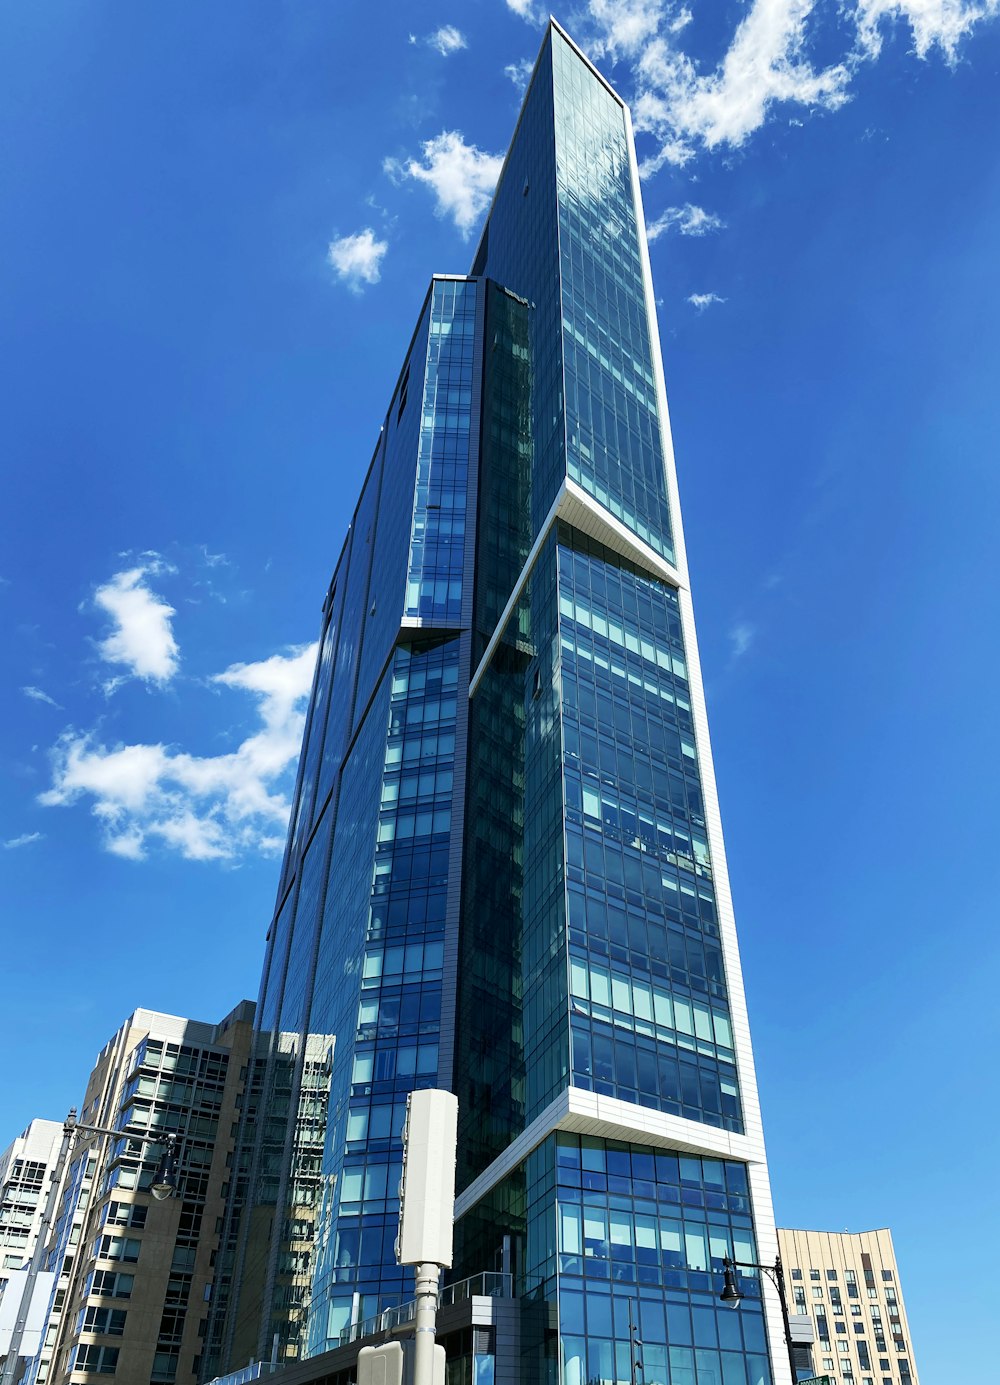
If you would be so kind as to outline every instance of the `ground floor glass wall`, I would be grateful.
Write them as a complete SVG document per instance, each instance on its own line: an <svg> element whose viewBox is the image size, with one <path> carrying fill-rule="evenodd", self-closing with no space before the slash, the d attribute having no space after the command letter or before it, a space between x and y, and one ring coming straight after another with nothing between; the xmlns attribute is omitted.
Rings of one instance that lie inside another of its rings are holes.
<svg viewBox="0 0 1000 1385"><path fill-rule="evenodd" d="M644 1146L559 1132L551 1137L458 1224L461 1273L512 1231L516 1290L522 1297L522 1379L564 1385L630 1385L629 1314L638 1330L641 1385L771 1385L759 1280L750 1270L740 1274L744 1298L736 1312L720 1303L725 1255L744 1262L757 1260L746 1166L738 1161L704 1158Z"/></svg>

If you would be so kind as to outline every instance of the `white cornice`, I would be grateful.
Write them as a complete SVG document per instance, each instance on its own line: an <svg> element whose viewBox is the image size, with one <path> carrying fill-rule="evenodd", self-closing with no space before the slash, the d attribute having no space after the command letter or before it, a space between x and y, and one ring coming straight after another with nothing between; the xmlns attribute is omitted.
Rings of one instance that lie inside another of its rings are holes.
<svg viewBox="0 0 1000 1385"><path fill-rule="evenodd" d="M683 585L678 570L629 529L572 479L565 476L533 544L470 683L469 696L473 696L520 599L541 550L554 525L560 520L633 563L653 578L678 588Z"/></svg>
<svg viewBox="0 0 1000 1385"><path fill-rule="evenodd" d="M544 1139L557 1130L651 1146L688 1154L735 1160L751 1165L764 1163L763 1145L750 1137L570 1086L561 1093L455 1200L455 1217L462 1216L521 1163Z"/></svg>

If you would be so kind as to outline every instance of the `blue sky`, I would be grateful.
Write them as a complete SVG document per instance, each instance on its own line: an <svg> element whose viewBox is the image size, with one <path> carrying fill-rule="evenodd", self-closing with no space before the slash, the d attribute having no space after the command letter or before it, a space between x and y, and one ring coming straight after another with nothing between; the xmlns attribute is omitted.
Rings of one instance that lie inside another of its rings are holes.
<svg viewBox="0 0 1000 1385"><path fill-rule="evenodd" d="M321 598L431 271L465 271L541 26L528 0L388 7L306 0L149 6L20 1L0 16L0 128L5 164L0 246L0 618L5 655L0 704L4 997L0 1019L1 1145L35 1114L58 1118L80 1097L94 1055L135 1005L215 1018L256 989ZM779 1222L815 1228L893 1227L924 1385L981 1371L997 1225L996 1013L998 876L996 515L1000 514L1000 87L998 0L862 0L854 6L775 0L687 8L654 0L582 0L557 16L633 102L660 322L714 739Z"/></svg>

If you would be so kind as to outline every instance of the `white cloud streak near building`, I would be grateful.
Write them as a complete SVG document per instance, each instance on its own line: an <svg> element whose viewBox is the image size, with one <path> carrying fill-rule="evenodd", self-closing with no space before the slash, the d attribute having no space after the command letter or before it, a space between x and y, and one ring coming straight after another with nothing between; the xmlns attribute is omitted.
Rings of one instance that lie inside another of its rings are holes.
<svg viewBox="0 0 1000 1385"><path fill-rule="evenodd" d="M310 689L316 651L315 643L254 663L236 663L210 680L218 686L248 692L256 699L260 727L230 753L201 757L161 744L101 744L95 732L66 731L52 750L52 787L38 798L44 806L66 806L87 799L103 830L103 843L108 852L137 861L146 856L151 846L164 847L192 860L233 860L251 852L274 853L282 848L290 805L280 783L299 753L304 721L304 703Z"/></svg>
<svg viewBox="0 0 1000 1385"><path fill-rule="evenodd" d="M714 292L706 293L693 293L685 300L699 312L703 312L706 308L718 304L722 304L726 302L726 298Z"/></svg>
<svg viewBox="0 0 1000 1385"><path fill-rule="evenodd" d="M719 216L708 212L698 206L688 203L683 206L667 208L661 215L648 222L646 228L647 238L651 243L667 231L675 230L685 236L701 236L723 228L724 223Z"/></svg>
<svg viewBox="0 0 1000 1385"><path fill-rule="evenodd" d="M578 36L596 56L629 65L632 78L631 102L637 132L652 138L655 148L642 165L646 177L667 163L683 166L702 149L740 146L780 108L835 111L851 99L851 86L859 67L880 57L885 34L900 26L909 30L916 57L927 60L935 50L951 65L958 61L961 45L977 27L1000 16L1000 0L859 0L855 7L841 10L842 51L831 53L829 24L820 32L820 20L829 12L814 0L750 0L715 68L707 71L681 48L692 28L692 11L674 0L589 0ZM531 0L507 0L510 10L535 24L536 8Z"/></svg>
<svg viewBox="0 0 1000 1385"><path fill-rule="evenodd" d="M422 144L422 160L410 159L404 166L394 159L386 159L384 169L392 177L406 177L422 183L431 188L435 194L437 216L450 217L465 239L469 236L489 205L503 163L502 156L489 154L466 142L462 134L456 131L446 131Z"/></svg>

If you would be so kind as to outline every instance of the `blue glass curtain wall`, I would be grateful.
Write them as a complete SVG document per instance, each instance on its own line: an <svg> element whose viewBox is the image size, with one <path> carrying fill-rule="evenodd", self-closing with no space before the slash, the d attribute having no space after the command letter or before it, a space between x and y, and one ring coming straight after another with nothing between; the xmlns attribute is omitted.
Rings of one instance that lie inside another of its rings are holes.
<svg viewBox="0 0 1000 1385"><path fill-rule="evenodd" d="M641 1343L644 1385L769 1385L770 1378L759 1284L750 1272L742 1284L747 1295L738 1314L719 1302L725 1255L749 1262L757 1259L745 1165L737 1162L677 1155L658 1149L560 1133L556 1140L556 1229L561 1385L630 1382L629 1303Z"/></svg>
<svg viewBox="0 0 1000 1385"><path fill-rule="evenodd" d="M209 1351L221 1363L268 1349L276 1331L282 1360L302 1354L316 1274L322 1294L329 1288L326 1262L315 1263L325 1229L317 1221L329 1167L343 1152L346 1116L335 1055L350 1069L350 1056L360 1024L357 995L342 1009L329 969L351 967L345 940L329 920L335 901L347 899L344 873L355 867L370 877L356 891L370 893L377 824L351 848L366 784L379 782L384 768L389 706L395 697L392 670L416 655L396 646L410 572L456 566L449 544L462 551L464 490L456 471L468 468L469 419L457 417L467 384L469 345L466 321L476 302L476 286L435 282L426 300L324 606L317 665L291 819L279 902L271 928L258 1014L258 1056L235 1159L236 1172L220 1250L226 1283L210 1328ZM424 755L449 761L454 752L455 654L448 662L445 725L424 728ZM409 763L398 779L401 830L423 835L426 778L411 775ZM431 322L437 325L430 389L441 406L441 427L428 430L430 474L417 479ZM445 544L442 528L428 551L426 523L419 531L417 556L411 554L415 497L428 515L453 505L460 521ZM437 1026L441 960L432 951L415 974L432 971L420 1024ZM437 1071L428 1044L416 1044L413 1060L427 1076ZM437 795L451 796L444 770L435 780ZM445 607L453 618L454 577L449 575ZM413 992L409 990L400 1022L407 1033ZM382 1263L365 1238L367 1264ZM408 869L415 881L421 869L414 856ZM340 1106L329 1107L330 1091L340 1092ZM440 920L443 911L436 901L428 917ZM377 1023L390 1024L389 1001ZM438 810L435 830L448 839ZM399 1056L403 1074L412 1045ZM426 867L438 870L440 851ZM411 889L416 911L421 892ZM381 1109L372 1124L381 1130Z"/></svg>
<svg viewBox="0 0 1000 1385"><path fill-rule="evenodd" d="M474 268L522 296L531 304L530 344L533 388L532 536L538 533L564 475L569 475L654 549L672 561L673 547L627 139L623 108L557 31L550 31L534 74Z"/></svg>
<svg viewBox="0 0 1000 1385"><path fill-rule="evenodd" d="M459 1097L459 1189L465 1188L570 1086L740 1135L745 1129L678 593L668 584L561 522L545 534L523 588L515 584L567 477L651 549L672 561L673 543L625 111L555 28L548 30L470 279L432 282L325 605L316 679L260 1004L260 1052L236 1159L236 1189L219 1260L236 1289L226 1322L230 1349L256 1311L254 1350L226 1357L222 1329L210 1329L227 1369L279 1342L283 1361L331 1348L350 1325L412 1296L412 1276L393 1259L403 1112L408 1091L450 1080ZM644 1345L643 1385L770 1385L761 1311L752 1285L739 1315L717 1307L722 1255L757 1258L745 1165L553 1132L459 1223L454 1278L496 1268L509 1237L522 1300L523 1381L542 1385L601 1385L629 1381L627 1306L631 1301Z"/></svg>
<svg viewBox="0 0 1000 1385"><path fill-rule="evenodd" d="M644 1385L771 1385L758 1278L750 1271L740 1278L745 1297L738 1314L720 1303L724 1256L752 1262L757 1258L746 1166L736 1161L694 1157L652 1147L558 1132L540 1145L457 1224L458 1274L490 1262L506 1234L522 1305L522 1379L572 1385L630 1385L629 1307L640 1338Z"/></svg>
<svg viewBox="0 0 1000 1385"><path fill-rule="evenodd" d="M529 331L532 389L530 401L532 442L530 493L532 539L538 534L566 471L558 222L552 106L552 40L547 36L518 124L472 273L487 276L530 304Z"/></svg>
<svg viewBox="0 0 1000 1385"><path fill-rule="evenodd" d="M479 387L474 358L477 297L481 286L474 281L440 280L433 281L423 399L419 416L420 430L404 614L458 627L461 623L467 494L474 392Z"/></svg>
<svg viewBox="0 0 1000 1385"><path fill-rule="evenodd" d="M560 35L553 35L556 170L558 195L568 474L657 552L672 560L673 551L653 369L626 130L622 107Z"/></svg>
<svg viewBox="0 0 1000 1385"><path fill-rule="evenodd" d="M733 1043L676 592L563 525L559 550L559 677L562 706L574 1085L732 1130L742 1131Z"/></svg>
<svg viewBox="0 0 1000 1385"><path fill-rule="evenodd" d="M485 353L483 363L483 401L478 494L473 665L479 663L523 568L532 544L531 507L533 459L532 410L531 307L527 302L491 281L486 281Z"/></svg>
<svg viewBox="0 0 1000 1385"><path fill-rule="evenodd" d="M567 986L560 731L555 665L557 620L555 535L539 556L522 597L473 696L470 711L467 831L463 885L456 1089L459 1097L459 1184L468 1183L566 1084L568 1077Z"/></svg>
<svg viewBox="0 0 1000 1385"><path fill-rule="evenodd" d="M308 1349L311 1355L332 1345L351 1322L399 1302L408 1285L408 1272L396 1266L392 1249L398 1215L397 1191L401 1169L401 1131L407 1092L437 1082L441 987L457 707L458 642L400 647L367 715L345 768L310 1026L331 1034L330 1111L322 1169L323 1187L309 1320Z"/></svg>

